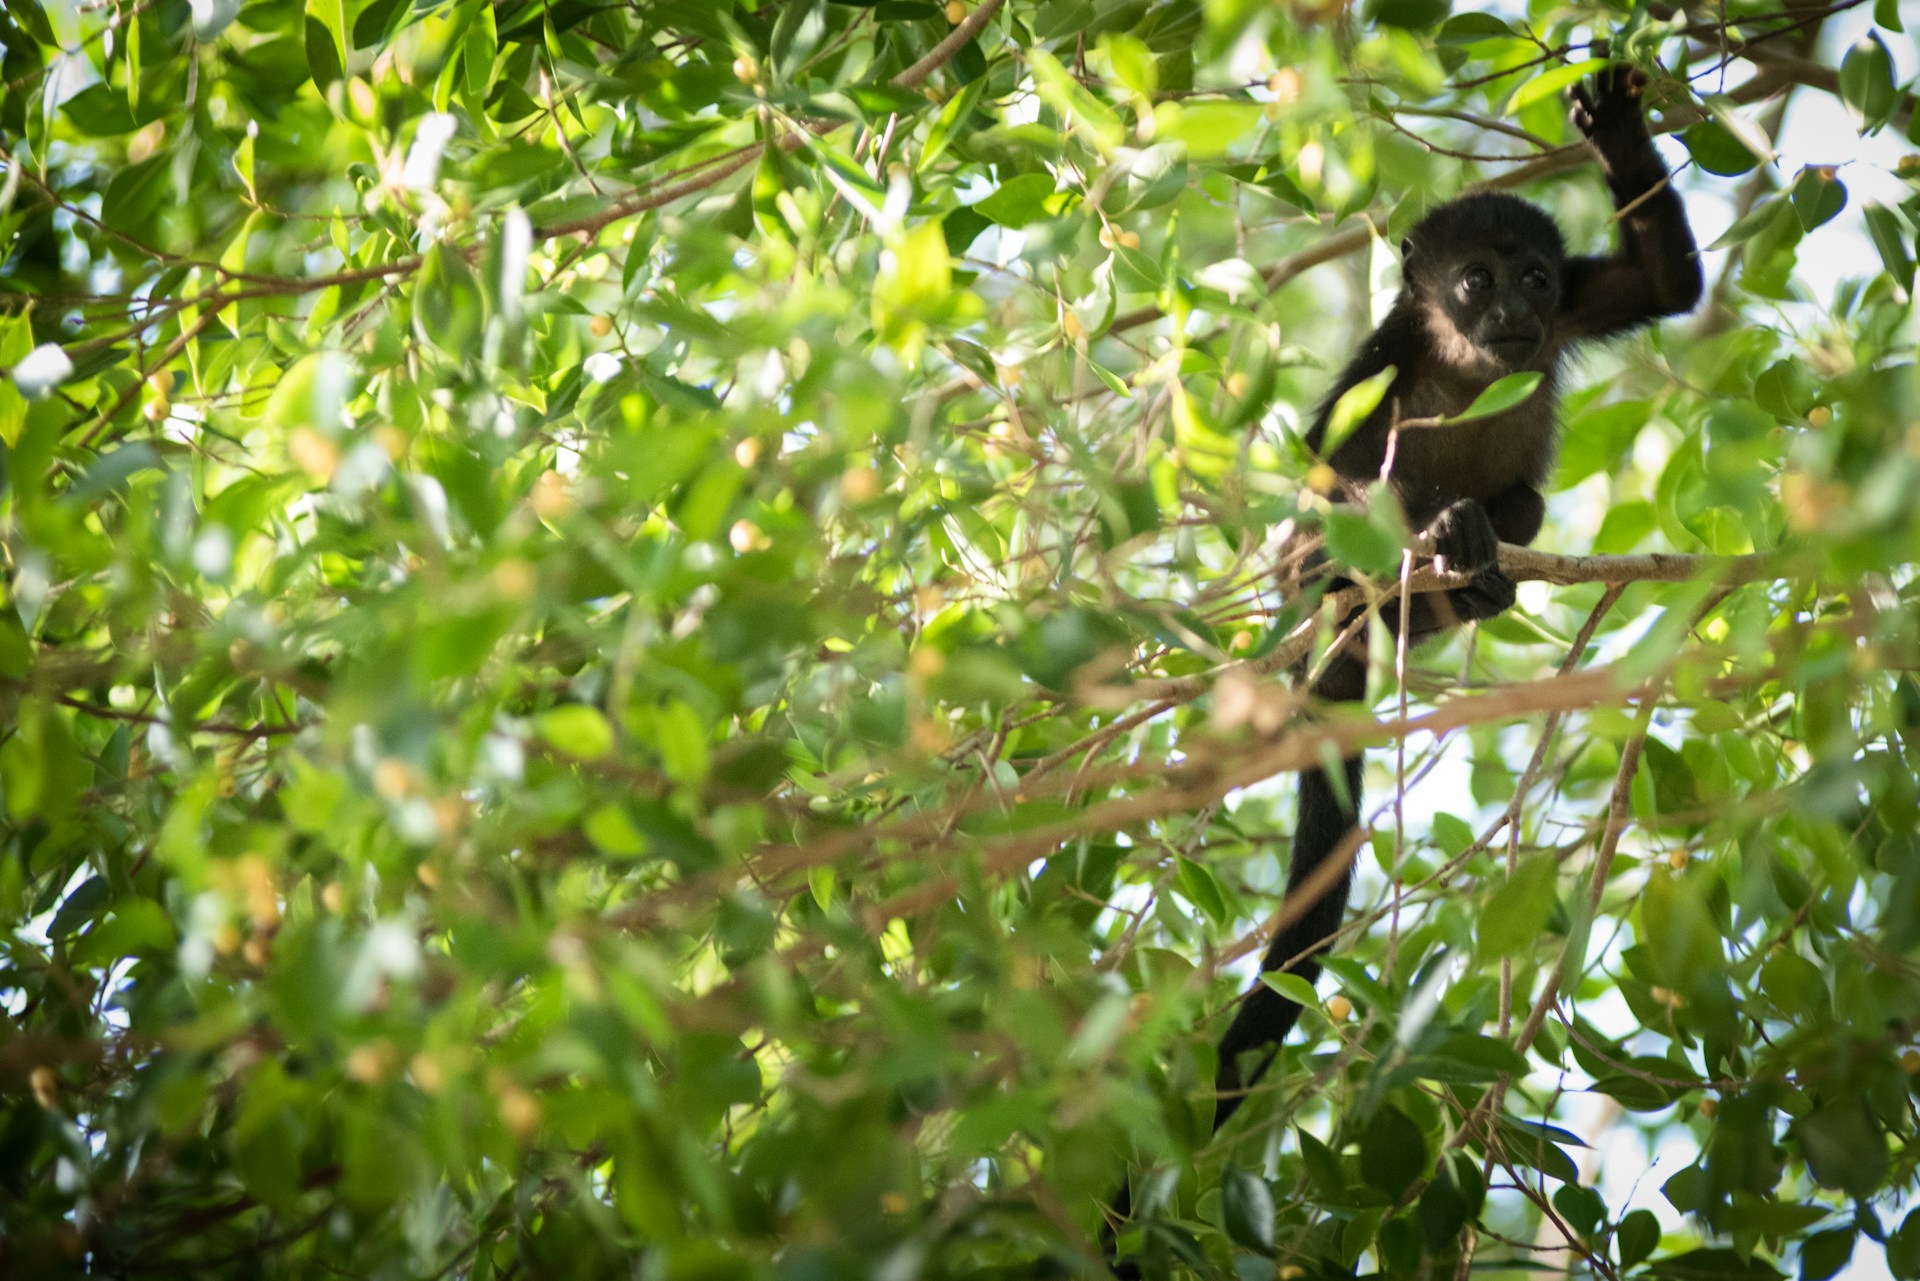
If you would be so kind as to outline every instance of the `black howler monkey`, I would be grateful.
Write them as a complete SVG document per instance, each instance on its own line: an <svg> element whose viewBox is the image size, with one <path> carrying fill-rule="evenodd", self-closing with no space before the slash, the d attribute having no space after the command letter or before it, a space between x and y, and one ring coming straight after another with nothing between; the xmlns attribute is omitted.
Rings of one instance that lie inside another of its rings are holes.
<svg viewBox="0 0 1920 1281"><path fill-rule="evenodd" d="M1566 257L1558 227L1544 211L1510 194L1475 193L1438 206L1418 222L1403 243L1403 287L1388 315L1348 364L1321 405L1306 443L1319 451L1333 405L1352 386L1391 367L1397 371L1378 408L1326 459L1346 487L1358 489L1382 478L1393 424L1460 415L1489 385L1511 372L1536 371L1544 376L1531 398L1507 412L1454 425L1399 431L1388 476L1412 526L1432 539L1436 567L1473 575L1472 585L1445 593L1445 606L1415 597L1407 623L1410 638L1495 615L1514 603L1515 587L1495 566L1496 543L1528 544L1541 527L1544 509L1540 488L1549 475L1556 447L1556 384L1563 355L1579 342L1620 334L1696 306L1703 280L1684 206L1649 135L1640 100L1644 77L1620 64L1571 93L1571 118L1597 154L1619 214L1618 248L1608 257ZM1215 1129L1231 1117L1300 1014L1300 1005L1257 983L1241 1004L1220 1043ZM1317 768L1300 774L1298 816L1289 869L1289 894L1305 883L1357 823L1333 780ZM1343 919L1351 869L1274 939L1261 969L1286 969L1312 982L1321 968L1310 953L1322 950ZM1320 699L1355 702L1365 696L1366 670L1363 652L1336 653L1313 689ZM1345 758L1345 796L1357 807L1361 789L1361 759ZM1241 1055L1264 1047L1268 1054L1248 1079L1241 1076Z"/></svg>

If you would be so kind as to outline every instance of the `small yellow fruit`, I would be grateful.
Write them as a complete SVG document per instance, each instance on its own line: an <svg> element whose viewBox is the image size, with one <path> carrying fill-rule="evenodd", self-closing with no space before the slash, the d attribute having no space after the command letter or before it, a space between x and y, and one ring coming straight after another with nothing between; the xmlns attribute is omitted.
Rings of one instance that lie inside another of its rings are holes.
<svg viewBox="0 0 1920 1281"><path fill-rule="evenodd" d="M743 519L734 523L729 532L729 543L737 553L744 554L750 552L764 550L771 546L771 541L759 527L750 521Z"/></svg>
<svg viewBox="0 0 1920 1281"><path fill-rule="evenodd" d="M1717 1100L1710 1098L1704 1098L1699 1102L1698 1111L1701 1116L1711 1119L1717 1115L1718 1107Z"/></svg>
<svg viewBox="0 0 1920 1281"><path fill-rule="evenodd" d="M269 940L264 937L256 935L249 938L242 948L242 954L247 964L257 969L265 968L271 958L271 946Z"/></svg>
<svg viewBox="0 0 1920 1281"><path fill-rule="evenodd" d="M1832 422L1833 416L1832 412L1827 406L1815 406L1807 413L1807 420L1810 425L1816 428L1824 428Z"/></svg>
<svg viewBox="0 0 1920 1281"><path fill-rule="evenodd" d="M1350 1000L1342 995L1336 995L1326 1000L1325 1009L1330 1019L1336 1022L1344 1022L1353 1014L1353 1006Z"/></svg>
<svg viewBox="0 0 1920 1281"><path fill-rule="evenodd" d="M538 515L547 520L555 520L565 517L574 509L575 501L571 484L568 478L550 468L537 479L529 495L530 504Z"/></svg>
<svg viewBox="0 0 1920 1281"><path fill-rule="evenodd" d="M341 459L341 450L332 440L311 428L303 427L295 431L288 440L287 448L292 461L313 480L323 484L330 480Z"/></svg>
<svg viewBox="0 0 1920 1281"><path fill-rule="evenodd" d="M1129 249L1138 249L1141 243L1141 238L1137 233L1130 230L1124 230L1119 233L1119 241L1122 246Z"/></svg>
<svg viewBox="0 0 1920 1281"><path fill-rule="evenodd" d="M1116 233L1110 225L1103 224L1098 234L1099 243L1104 247L1111 249L1116 245Z"/></svg>
<svg viewBox="0 0 1920 1281"><path fill-rule="evenodd" d="M343 1065L345 1073L349 1078L364 1084L375 1084L384 1077L393 1060L392 1046L385 1042L376 1042L369 1044L357 1046L349 1052Z"/></svg>
<svg viewBox="0 0 1920 1281"><path fill-rule="evenodd" d="M944 9L947 19L951 25L957 25L964 21L968 15L968 9L963 0L950 0Z"/></svg>
<svg viewBox="0 0 1920 1281"><path fill-rule="evenodd" d="M537 584L534 568L526 559L518 557L508 557L499 562L491 572L490 577L494 589L503 600L515 603L523 603L533 597Z"/></svg>
<svg viewBox="0 0 1920 1281"><path fill-rule="evenodd" d="M595 337L600 338L606 337L612 332L613 323L610 317L606 315L595 315L591 320L589 326L591 334Z"/></svg>
<svg viewBox="0 0 1920 1281"><path fill-rule="evenodd" d="M1250 380L1247 374L1237 371L1229 375L1225 383L1225 388L1228 393L1236 398L1244 396L1250 387Z"/></svg>
<svg viewBox="0 0 1920 1281"><path fill-rule="evenodd" d="M414 786L414 771L406 762L398 758L389 756L378 761L372 773L373 788L380 796L392 802L406 798L412 791Z"/></svg>
<svg viewBox="0 0 1920 1281"><path fill-rule="evenodd" d="M143 407L143 413L148 421L156 423L164 421L171 415L172 409L170 400L163 394L152 396Z"/></svg>
<svg viewBox="0 0 1920 1281"><path fill-rule="evenodd" d="M502 1123L521 1141L529 1139L540 1124L541 1108L537 1099L522 1088L510 1084L496 1092L496 1101Z"/></svg>
<svg viewBox="0 0 1920 1281"><path fill-rule="evenodd" d="M1330 495L1338 484L1337 474L1332 467L1324 463L1315 463L1308 471L1305 477L1305 482L1310 489L1321 495Z"/></svg>
<svg viewBox="0 0 1920 1281"><path fill-rule="evenodd" d="M761 444L757 438L748 437L738 441L734 449L734 456L737 464L744 468L751 468L759 459L761 452Z"/></svg>
<svg viewBox="0 0 1920 1281"><path fill-rule="evenodd" d="M38 1065L31 1070L30 1075L31 1090L36 1101L44 1110L55 1110L59 1102L59 1080L53 1069L45 1065Z"/></svg>
<svg viewBox="0 0 1920 1281"><path fill-rule="evenodd" d="M740 82L748 84L754 83L758 76L758 68L754 59L746 54L741 54L735 58L732 64L733 73Z"/></svg>
<svg viewBox="0 0 1920 1281"><path fill-rule="evenodd" d="M849 467L842 475L840 482L841 495L846 502L853 505L860 505L871 501L879 495L881 488L877 473L871 467Z"/></svg>
<svg viewBox="0 0 1920 1281"><path fill-rule="evenodd" d="M1289 105L1299 100L1303 90L1303 80L1299 72L1292 67L1277 69L1269 78L1267 84L1268 90L1273 94L1275 102L1284 105Z"/></svg>
<svg viewBox="0 0 1920 1281"><path fill-rule="evenodd" d="M169 395L175 384L175 376L170 370L160 369L151 374L147 381L150 388L159 397L164 398Z"/></svg>
<svg viewBox="0 0 1920 1281"><path fill-rule="evenodd" d="M337 882L329 882L322 891L321 895L322 903L328 911L336 914L342 911L346 903L346 896L344 888Z"/></svg>
<svg viewBox="0 0 1920 1281"><path fill-rule="evenodd" d="M470 816L470 807L465 799L457 795L446 795L433 801L436 829L443 839L451 840L458 837L464 830Z"/></svg>
<svg viewBox="0 0 1920 1281"><path fill-rule="evenodd" d="M1910 1075L1920 1075L1920 1050L1909 1048L1902 1053L1900 1063L1903 1071Z"/></svg>
<svg viewBox="0 0 1920 1281"><path fill-rule="evenodd" d="M1069 340L1078 339L1085 331L1077 315L1071 309L1062 313L1061 327L1063 332Z"/></svg>
<svg viewBox="0 0 1920 1281"><path fill-rule="evenodd" d="M1682 871L1690 864L1690 859L1686 851L1681 849L1676 849L1670 853L1668 860L1669 866L1674 872Z"/></svg>
<svg viewBox="0 0 1920 1281"><path fill-rule="evenodd" d="M424 1051L414 1055L409 1064L409 1071L415 1083L426 1094L438 1094L446 1085L446 1074L440 1060Z"/></svg>

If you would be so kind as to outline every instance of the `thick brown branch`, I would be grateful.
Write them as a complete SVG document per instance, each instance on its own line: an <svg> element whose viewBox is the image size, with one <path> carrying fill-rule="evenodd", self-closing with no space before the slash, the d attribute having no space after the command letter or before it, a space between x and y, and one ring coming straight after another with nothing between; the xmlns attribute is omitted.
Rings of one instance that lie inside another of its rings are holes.
<svg viewBox="0 0 1920 1281"><path fill-rule="evenodd" d="M1589 583L1677 582L1698 581L1732 585L1769 578L1794 576L1790 566L1777 557L1762 555L1723 557L1666 553L1573 556L1549 553L1503 543L1498 553L1500 569L1515 582L1542 581L1558 585ZM1141 681L1086 692L1085 700L1102 704L1139 702L1146 699L1185 702L1211 691L1220 678L1236 671L1262 677L1286 670L1310 652L1317 630L1316 619L1308 618L1265 656L1223 665L1191 677ZM1462 575L1444 575L1427 568L1415 572L1408 581L1409 591L1424 592L1467 586L1471 579ZM1332 595L1332 607L1341 617L1368 604L1371 595L1365 588L1352 587Z"/></svg>

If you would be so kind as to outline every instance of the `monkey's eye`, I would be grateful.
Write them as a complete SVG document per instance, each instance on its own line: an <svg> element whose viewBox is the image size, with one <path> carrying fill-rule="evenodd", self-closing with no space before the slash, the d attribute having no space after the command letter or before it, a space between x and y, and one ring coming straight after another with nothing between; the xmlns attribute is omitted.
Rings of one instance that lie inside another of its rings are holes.
<svg viewBox="0 0 1920 1281"><path fill-rule="evenodd" d="M1493 280L1491 273L1484 268L1476 267L1469 270L1462 278L1462 287L1470 294L1482 292L1492 286Z"/></svg>
<svg viewBox="0 0 1920 1281"><path fill-rule="evenodd" d="M1539 291L1545 290L1549 284L1549 278L1543 269L1535 267L1528 270L1522 279L1528 289Z"/></svg>

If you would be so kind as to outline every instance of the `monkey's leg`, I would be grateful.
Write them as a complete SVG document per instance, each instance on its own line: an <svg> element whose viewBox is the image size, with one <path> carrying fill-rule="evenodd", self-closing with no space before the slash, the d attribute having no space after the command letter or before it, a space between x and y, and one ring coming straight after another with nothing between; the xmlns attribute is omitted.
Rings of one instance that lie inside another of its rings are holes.
<svg viewBox="0 0 1920 1281"><path fill-rule="evenodd" d="M1343 759L1345 797L1324 769L1303 770L1299 778L1299 806L1285 901L1292 902L1355 825L1361 797L1361 757ZM1273 1053L1248 1077L1242 1077L1239 1055L1263 1046L1277 1047L1297 1021L1302 1006L1258 982L1241 1003L1218 1048L1215 1131L1225 1124L1244 1100L1246 1087L1258 1081ZM1262 961L1261 971L1282 970L1314 983L1322 967L1314 956L1339 929L1351 891L1351 860L1299 916L1276 934ZM1364 657L1343 653L1335 657L1314 689L1319 698L1355 703L1365 697L1366 669Z"/></svg>

